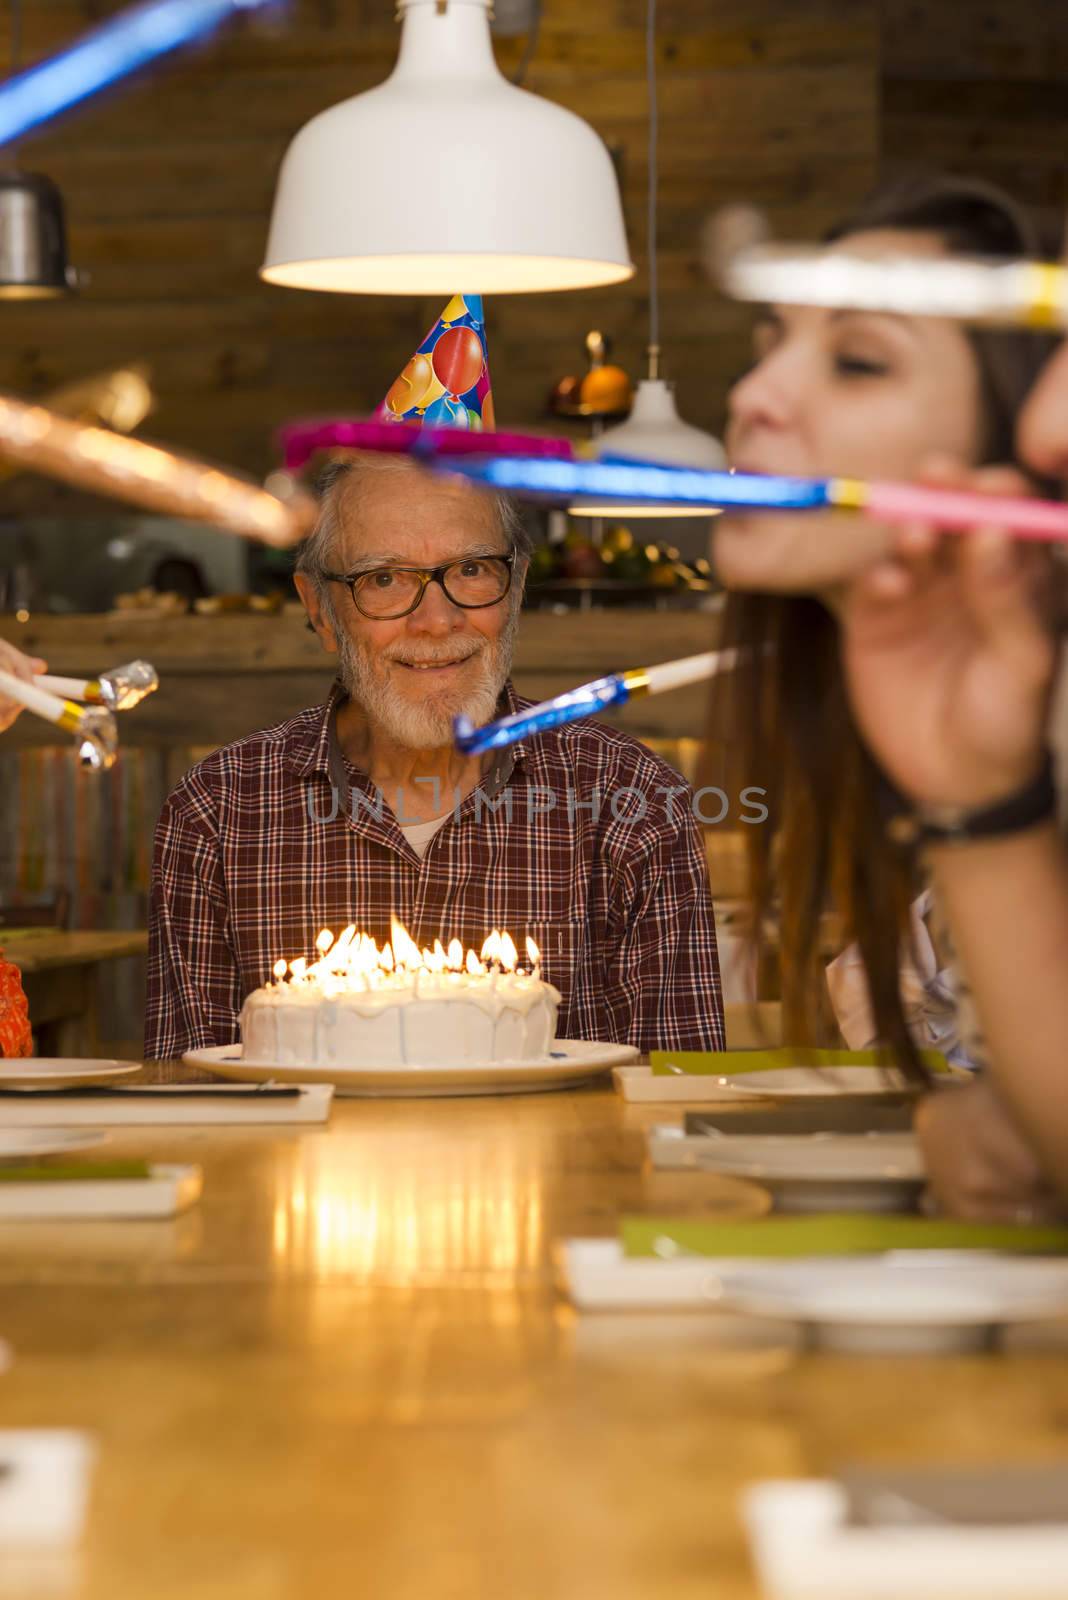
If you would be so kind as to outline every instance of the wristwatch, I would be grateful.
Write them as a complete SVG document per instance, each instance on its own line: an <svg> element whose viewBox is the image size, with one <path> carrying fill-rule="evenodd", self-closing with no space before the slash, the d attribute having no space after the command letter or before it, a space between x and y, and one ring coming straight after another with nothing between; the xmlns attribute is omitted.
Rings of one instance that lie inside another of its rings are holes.
<svg viewBox="0 0 1068 1600"><path fill-rule="evenodd" d="M1024 831L1053 819L1058 812L1052 755L1047 750L1038 774L1030 783L1005 799L988 806L975 809L948 807L918 807L892 815L887 824L887 833L893 842L914 847L947 844L962 844L1005 837Z"/></svg>

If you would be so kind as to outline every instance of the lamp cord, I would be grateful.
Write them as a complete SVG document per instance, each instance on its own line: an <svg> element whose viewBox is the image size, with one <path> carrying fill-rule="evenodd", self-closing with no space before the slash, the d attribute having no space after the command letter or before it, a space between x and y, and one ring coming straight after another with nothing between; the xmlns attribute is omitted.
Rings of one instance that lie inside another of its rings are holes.
<svg viewBox="0 0 1068 1600"><path fill-rule="evenodd" d="M525 46L512 80L514 86L522 86L531 62L538 46L542 16L542 0L534 0L534 7Z"/></svg>
<svg viewBox="0 0 1068 1600"><path fill-rule="evenodd" d="M647 0L646 55L648 109L648 163L647 242L649 285L649 378L659 378L660 326L657 238L658 214L658 106L656 64L656 0Z"/></svg>

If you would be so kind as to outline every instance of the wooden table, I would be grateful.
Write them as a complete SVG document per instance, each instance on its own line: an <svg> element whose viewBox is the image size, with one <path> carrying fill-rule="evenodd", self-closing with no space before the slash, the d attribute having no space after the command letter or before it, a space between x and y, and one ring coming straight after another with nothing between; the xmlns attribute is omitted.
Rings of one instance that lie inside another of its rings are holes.
<svg viewBox="0 0 1068 1600"><path fill-rule="evenodd" d="M113 1150L202 1163L206 1190L199 1207L172 1223L0 1226L0 1332L15 1346L15 1366L0 1381L3 1426L76 1425L97 1435L100 1455L80 1600L292 1600L340 1595L385 1600L757 1600L737 1505L742 1485L761 1476L826 1474L843 1462L1045 1460L1068 1450L1068 1361L1055 1354L877 1362L802 1354L788 1338L711 1314L579 1317L554 1291L552 1245L562 1235L611 1233L622 1210L753 1207L756 1191L712 1176L643 1171L641 1123L605 1089L554 1095L450 1101L336 1103L330 1128L314 1132L137 1130L111 1142Z"/></svg>
<svg viewBox="0 0 1068 1600"><path fill-rule="evenodd" d="M0 927L0 943L6 959L15 963L21 970L39 1056L92 1056L100 1047L101 1032L96 990L96 970L102 962L146 954L149 939L146 930L94 931L65 931L54 929L13 930L7 937Z"/></svg>

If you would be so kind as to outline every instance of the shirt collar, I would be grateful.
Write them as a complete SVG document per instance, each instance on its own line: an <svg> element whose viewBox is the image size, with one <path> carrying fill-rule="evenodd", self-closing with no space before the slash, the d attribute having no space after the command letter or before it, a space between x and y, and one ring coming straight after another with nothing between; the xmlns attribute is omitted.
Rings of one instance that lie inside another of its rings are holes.
<svg viewBox="0 0 1068 1600"><path fill-rule="evenodd" d="M330 749L335 710L346 695L340 680L334 681L327 701L322 705L312 709L298 720L302 725L289 739L283 763L298 777L308 777L315 773L321 773L329 777L331 773Z"/></svg>

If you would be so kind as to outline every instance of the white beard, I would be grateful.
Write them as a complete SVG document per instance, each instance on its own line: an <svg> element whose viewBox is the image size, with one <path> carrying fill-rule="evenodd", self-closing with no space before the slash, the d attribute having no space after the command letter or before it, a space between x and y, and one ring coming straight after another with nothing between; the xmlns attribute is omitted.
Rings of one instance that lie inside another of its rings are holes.
<svg viewBox="0 0 1068 1600"><path fill-rule="evenodd" d="M335 626L342 682L353 702L361 707L371 724L378 726L397 746L420 750L440 749L452 744L454 718L464 714L477 726L492 719L511 668L519 616L515 608L496 642L485 641L475 654L481 656L478 681L464 691L443 690L419 703L409 702L393 693L384 662L394 658L374 656L363 643L353 640L339 624ZM412 659L434 660L433 651L412 651ZM441 651L442 659L452 659L451 654Z"/></svg>

